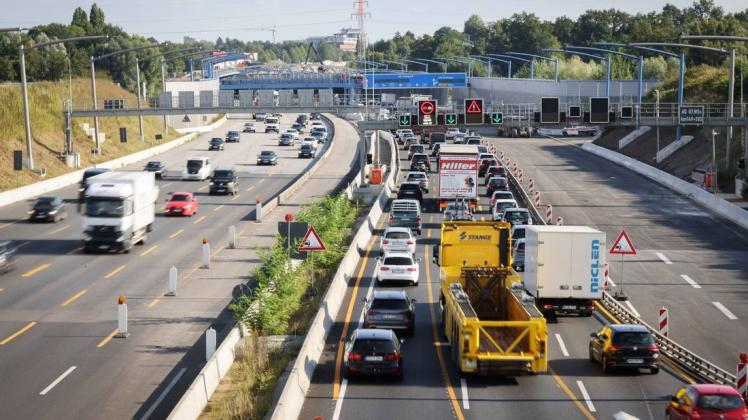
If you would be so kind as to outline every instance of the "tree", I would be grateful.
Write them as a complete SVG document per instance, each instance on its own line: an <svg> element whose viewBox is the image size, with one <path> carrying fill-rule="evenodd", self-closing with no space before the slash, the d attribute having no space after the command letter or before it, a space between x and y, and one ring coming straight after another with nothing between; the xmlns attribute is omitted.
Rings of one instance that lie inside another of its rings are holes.
<svg viewBox="0 0 748 420"><path fill-rule="evenodd" d="M467 35L474 46L472 50L477 53L481 53L485 52L485 48L488 41L488 29L482 19L478 15L473 15L468 18L464 25L463 33Z"/></svg>
<svg viewBox="0 0 748 420"><path fill-rule="evenodd" d="M99 30L103 28L105 24L105 16L103 11L95 2L91 7L89 17L90 15L90 23L93 28Z"/></svg>
<svg viewBox="0 0 748 420"><path fill-rule="evenodd" d="M80 7L75 9L71 23L71 25L79 27L85 29L87 34L91 27L87 16L85 11Z"/></svg>

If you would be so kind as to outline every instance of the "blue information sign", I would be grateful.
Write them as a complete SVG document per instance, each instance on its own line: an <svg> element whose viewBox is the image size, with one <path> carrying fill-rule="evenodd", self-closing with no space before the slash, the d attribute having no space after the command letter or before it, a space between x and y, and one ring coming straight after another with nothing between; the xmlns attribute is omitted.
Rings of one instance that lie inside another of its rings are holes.
<svg viewBox="0 0 748 420"><path fill-rule="evenodd" d="M418 73L410 74L406 73L380 74L366 74L366 88L392 89L403 88L424 88L422 89L433 88L466 87L466 73Z"/></svg>

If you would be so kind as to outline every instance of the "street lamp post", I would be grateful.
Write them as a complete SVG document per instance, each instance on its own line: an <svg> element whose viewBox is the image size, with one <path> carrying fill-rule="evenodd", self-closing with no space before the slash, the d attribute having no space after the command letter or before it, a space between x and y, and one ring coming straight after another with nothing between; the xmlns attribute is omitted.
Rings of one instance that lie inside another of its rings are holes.
<svg viewBox="0 0 748 420"><path fill-rule="evenodd" d="M139 117L139 131L141 141L144 141L144 136L143 119L141 111L141 88L139 62L140 64L140 57L136 56L136 76L137 90L136 88L137 94L137 108L139 112L138 119Z"/></svg>
<svg viewBox="0 0 748 420"><path fill-rule="evenodd" d="M551 58L540 55L526 53L512 52L506 52L510 55L515 55L529 57L551 62L554 63L554 79L557 83L559 80L559 60L555 58Z"/></svg>
<svg viewBox="0 0 748 420"><path fill-rule="evenodd" d="M716 130L712 130L712 166L711 170L712 172L712 184L713 194L716 195L717 193L717 189L718 171L716 163L716 137L719 132Z"/></svg>
<svg viewBox="0 0 748 420"><path fill-rule="evenodd" d="M659 107L660 97L660 93L659 89L654 89L656 100L655 108L656 130L656 150L658 154L660 150L660 132L659 119L660 111Z"/></svg>
<svg viewBox="0 0 748 420"><path fill-rule="evenodd" d="M530 65L530 80L534 79L534 60L532 60L511 55L504 54L486 53L485 56L502 58L510 60L515 60L519 61L524 62ZM510 67L511 69L511 64ZM511 79L511 74L510 77Z"/></svg>
<svg viewBox="0 0 748 420"><path fill-rule="evenodd" d="M472 55L469 57L475 58L479 58L487 60L490 68L490 65L491 61L495 61L506 64L508 72L507 73L507 78L511 79L511 68L512 64L511 60L502 59L480 55ZM489 74L490 76L490 71Z"/></svg>
<svg viewBox="0 0 748 420"><path fill-rule="evenodd" d="M19 47L19 64L21 72L22 95L25 131L28 160L28 166L30 170L34 170L34 164L32 150L31 130L30 123L28 91L26 74L25 59L25 48L22 43ZM33 49L62 43L79 41L103 39L107 39L109 35L98 35L94 36L75 37L41 43L30 46L27 49ZM11 28L15 30L17 28Z"/></svg>

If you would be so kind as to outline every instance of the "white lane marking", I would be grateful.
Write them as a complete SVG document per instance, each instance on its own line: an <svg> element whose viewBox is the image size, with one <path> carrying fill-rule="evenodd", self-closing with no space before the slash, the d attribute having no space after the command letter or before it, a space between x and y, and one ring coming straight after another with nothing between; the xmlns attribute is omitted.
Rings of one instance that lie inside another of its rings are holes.
<svg viewBox="0 0 748 420"><path fill-rule="evenodd" d="M336 401L333 415L332 420L339 420L342 408L342 404L344 399L348 381L346 378L342 378L341 385L337 401ZM377 281L374 279L372 279L365 298L370 299L373 293L374 283ZM364 322L364 318L365 306L362 308L358 323L357 328L361 328Z"/></svg>
<svg viewBox="0 0 748 420"><path fill-rule="evenodd" d="M688 276L688 275L683 274L682 273L681 278L691 285L693 288L700 289L701 287L698 283Z"/></svg>
<svg viewBox="0 0 748 420"><path fill-rule="evenodd" d="M43 390L41 391L39 395L45 395L64 379L66 377L76 369L76 366L72 366L69 368Z"/></svg>
<svg viewBox="0 0 748 420"><path fill-rule="evenodd" d="M461 391L463 404L463 408L468 411L470 408L469 400L468 395L468 389L465 378L460 378L461 384Z"/></svg>
<svg viewBox="0 0 748 420"><path fill-rule="evenodd" d="M656 254L665 264L670 265L673 263L663 254L658 252Z"/></svg>
<svg viewBox="0 0 748 420"><path fill-rule="evenodd" d="M731 320L735 320L739 318L736 316L721 303L716 301L711 303L718 309L727 317Z"/></svg>
<svg viewBox="0 0 748 420"><path fill-rule="evenodd" d="M557 340L562 353L565 357L569 357L570 355L568 352L564 342L560 334L555 332L555 336Z"/></svg>
<svg viewBox="0 0 748 420"><path fill-rule="evenodd" d="M582 381L580 380L576 380L577 384L582 394L586 404L590 412L596 412L595 406L594 406L584 385Z"/></svg>
<svg viewBox="0 0 748 420"><path fill-rule="evenodd" d="M638 318L642 317L641 316L640 313L636 310L632 303L628 300L626 300L625 303L632 313Z"/></svg>
<svg viewBox="0 0 748 420"><path fill-rule="evenodd" d="M616 285L610 276L608 276L607 280L610 286L612 287L616 287Z"/></svg>
<svg viewBox="0 0 748 420"><path fill-rule="evenodd" d="M147 420L149 417L155 410L162 401L175 385L184 373L186 372L187 368L181 368L179 372L177 373L157 399L148 410L140 420Z"/></svg>

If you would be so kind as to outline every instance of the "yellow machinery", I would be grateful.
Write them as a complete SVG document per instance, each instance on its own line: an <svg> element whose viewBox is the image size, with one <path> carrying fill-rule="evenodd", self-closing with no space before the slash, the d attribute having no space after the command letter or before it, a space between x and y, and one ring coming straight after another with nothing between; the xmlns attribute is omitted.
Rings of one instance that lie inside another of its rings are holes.
<svg viewBox="0 0 748 420"><path fill-rule="evenodd" d="M443 222L441 233L441 243L435 246L434 259L441 266L440 287L440 301L442 330L451 347L452 358L459 366L461 372L488 375L517 375L547 371L547 322L530 297L523 293L519 276L510 267L510 224L504 222L480 221L476 222Z"/></svg>

